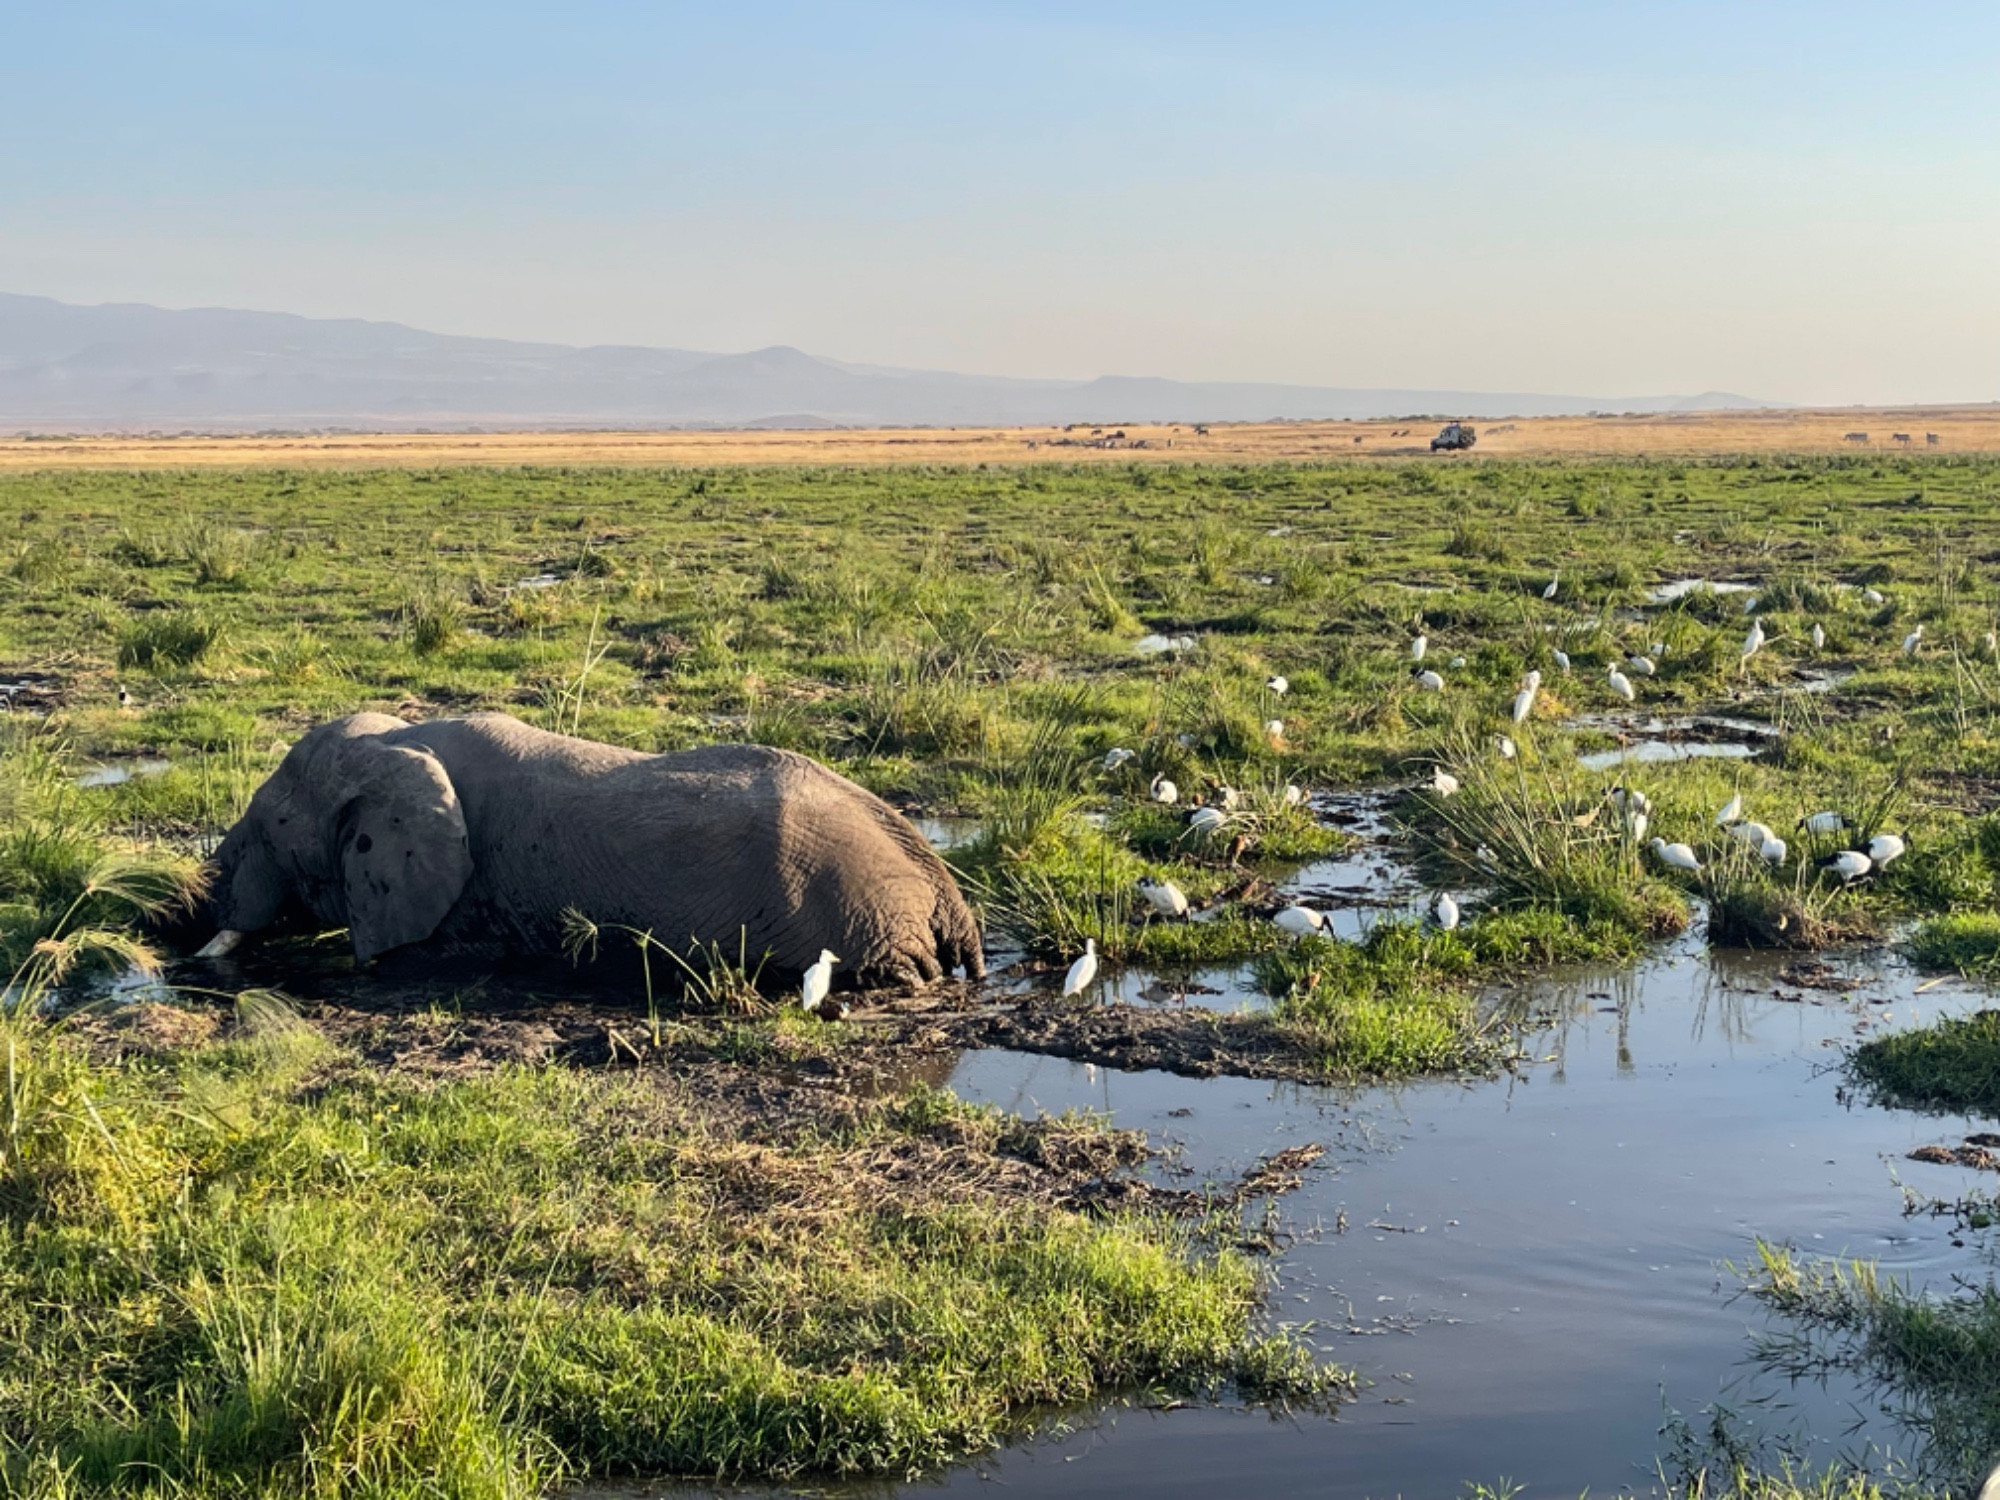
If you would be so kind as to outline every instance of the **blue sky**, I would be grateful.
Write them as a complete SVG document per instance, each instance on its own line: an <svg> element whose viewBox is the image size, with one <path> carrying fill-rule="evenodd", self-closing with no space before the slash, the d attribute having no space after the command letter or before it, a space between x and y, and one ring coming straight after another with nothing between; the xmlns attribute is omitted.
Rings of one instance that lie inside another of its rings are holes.
<svg viewBox="0 0 2000 1500"><path fill-rule="evenodd" d="M851 361L1029 375L1161 374L1182 377L1625 394L1711 389L1823 402L2000 398L2000 37L1990 6L1803 4L941 4L25 4L13 0L0 72L0 291L385 318L474 335L735 349L785 342Z"/></svg>

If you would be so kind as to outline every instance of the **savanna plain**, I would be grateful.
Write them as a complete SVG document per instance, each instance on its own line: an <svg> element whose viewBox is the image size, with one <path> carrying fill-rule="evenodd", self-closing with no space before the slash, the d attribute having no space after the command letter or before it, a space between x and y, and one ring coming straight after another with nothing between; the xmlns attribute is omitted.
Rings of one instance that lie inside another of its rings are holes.
<svg viewBox="0 0 2000 1500"><path fill-rule="evenodd" d="M1552 1020L1531 998L1563 978L1763 954L1840 1029L1803 1087L1862 1120L2000 1115L2000 736L2000 460L1967 454L1767 453L1737 458L1469 459L940 467L23 469L0 478L0 1174L0 1486L18 1495L509 1496L687 1478L809 1485L922 1476L1119 1411L1268 1411L1235 1460L1254 1477L1259 1441L1308 1442L1336 1492L1354 1416L1391 1377L1274 1295L1288 1262L1316 1240L1338 1288L1345 1232L1287 1208L1347 1166L1302 1142L1209 1174L1173 1170L1175 1146L1102 1110L1013 1108L952 1085L968 1059L1027 1059L1189 1091L1260 1079L1345 1109L1429 1087L1472 1101L1543 1086ZM306 727L365 707L413 718L488 711L647 751L745 739L817 756L920 820L985 922L990 980L849 996L840 1020L809 1015L751 951L632 945L579 914L570 964L446 980L356 971L338 934L296 934L219 965L175 957L175 918L215 841ZM1715 1410L1628 1454L1642 1492L1770 1497L1969 1493L2000 1451L2000 1296L1990 1272L1992 1142L1965 1131L1948 1190L1923 1202L1949 1263L1930 1281L1754 1235L1712 1273L1769 1322L1768 1347L1796 1378L1864 1380L1908 1440L1894 1465L1755 1442ZM1906 968L1909 992L1962 997L1940 1014L1881 1019L1839 974L1856 961ZM1462 1494L1517 1494L1473 1445L1451 1455ZM1087 941L1103 966L1081 996L1057 993ZM1161 914L1140 880L1183 894L1188 918Z"/></svg>

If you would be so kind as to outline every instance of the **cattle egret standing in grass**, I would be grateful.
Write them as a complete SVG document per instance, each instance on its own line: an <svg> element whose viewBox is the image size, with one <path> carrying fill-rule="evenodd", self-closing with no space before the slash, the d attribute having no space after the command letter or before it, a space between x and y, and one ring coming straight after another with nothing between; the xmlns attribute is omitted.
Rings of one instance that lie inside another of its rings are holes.
<svg viewBox="0 0 2000 1500"><path fill-rule="evenodd" d="M1521 679L1521 686L1525 688L1539 688L1543 680L1543 675L1539 669L1529 669Z"/></svg>
<svg viewBox="0 0 2000 1500"><path fill-rule="evenodd" d="M1300 938L1319 935L1324 932L1325 918L1323 913L1305 906L1294 904L1279 911L1273 918L1273 924L1282 931L1294 937Z"/></svg>
<svg viewBox="0 0 2000 1500"><path fill-rule="evenodd" d="M1886 602L1885 594L1874 588L1870 587L1863 590L1862 596L1865 602L1872 606L1880 606Z"/></svg>
<svg viewBox="0 0 2000 1500"><path fill-rule="evenodd" d="M1281 675L1274 675L1267 679L1265 686L1267 690L1276 696L1282 697L1288 692L1289 686L1288 679Z"/></svg>
<svg viewBox="0 0 2000 1500"><path fill-rule="evenodd" d="M1494 737L1495 749L1502 759L1513 760L1517 754L1517 746L1510 736L1502 733Z"/></svg>
<svg viewBox="0 0 2000 1500"><path fill-rule="evenodd" d="M1731 797L1718 812L1715 821L1716 825L1725 827L1741 819L1743 811L1743 800L1739 791Z"/></svg>
<svg viewBox="0 0 2000 1500"><path fill-rule="evenodd" d="M1759 856L1768 864L1782 865L1788 857L1789 850L1786 841L1766 829L1766 836L1758 847Z"/></svg>
<svg viewBox="0 0 2000 1500"><path fill-rule="evenodd" d="M1870 839L1865 851L1875 867L1879 868L1902 856L1907 850L1907 843L1904 837L1893 833L1881 833Z"/></svg>
<svg viewBox="0 0 2000 1500"><path fill-rule="evenodd" d="M1684 843L1668 843L1661 838L1655 836L1650 842L1650 847L1661 862L1671 868L1691 872L1698 872L1701 868L1700 862L1691 847Z"/></svg>
<svg viewBox="0 0 2000 1500"><path fill-rule="evenodd" d="M1441 796L1448 797L1457 793L1460 788L1459 779L1437 766L1433 771L1431 783L1432 789Z"/></svg>
<svg viewBox="0 0 2000 1500"><path fill-rule="evenodd" d="M1654 662L1644 655L1628 657L1625 665L1628 672L1633 675L1650 678L1657 675L1657 668Z"/></svg>
<svg viewBox="0 0 2000 1500"><path fill-rule="evenodd" d="M1135 753L1126 747L1115 747L1106 753L1102 763L1104 771L1114 772L1135 758Z"/></svg>
<svg viewBox="0 0 2000 1500"><path fill-rule="evenodd" d="M1761 620L1753 621L1752 627L1745 638L1741 652L1741 659L1746 662L1764 646L1767 638Z"/></svg>
<svg viewBox="0 0 2000 1500"><path fill-rule="evenodd" d="M1156 774L1149 787L1149 796L1154 802L1166 805L1171 805L1177 802L1179 793L1176 784L1161 774Z"/></svg>
<svg viewBox="0 0 2000 1500"><path fill-rule="evenodd" d="M1747 616L1754 614L1759 606L1759 597L1754 594L1746 596L1742 613Z"/></svg>
<svg viewBox="0 0 2000 1500"><path fill-rule="evenodd" d="M1526 721L1532 711L1539 688L1531 685L1522 689L1515 695L1511 712L1512 722L1517 725Z"/></svg>
<svg viewBox="0 0 2000 1500"><path fill-rule="evenodd" d="M1087 939L1084 953L1068 969L1061 993L1065 999L1079 994L1095 979L1098 965L1094 939Z"/></svg>
<svg viewBox="0 0 2000 1500"><path fill-rule="evenodd" d="M1824 649L1826 642L1826 634L1823 627L1819 622L1815 622L1812 628L1811 637L1812 646L1816 652Z"/></svg>
<svg viewBox="0 0 2000 1500"><path fill-rule="evenodd" d="M1190 906L1187 896L1173 882L1145 875L1137 881L1138 888L1154 912L1164 917L1185 919L1189 916Z"/></svg>
<svg viewBox="0 0 2000 1500"><path fill-rule="evenodd" d="M1868 874L1873 867L1873 862L1867 854L1847 849L1821 859L1818 863L1820 868L1827 870L1841 879L1844 884L1850 884Z"/></svg>
<svg viewBox="0 0 2000 1500"><path fill-rule="evenodd" d="M1562 674L1566 676L1570 674L1571 668L1571 662L1567 653L1560 650L1554 650L1551 654L1556 665Z"/></svg>
<svg viewBox="0 0 2000 1500"><path fill-rule="evenodd" d="M1301 788L1295 784L1288 784L1283 788L1282 799L1285 807L1297 807L1303 804L1305 800L1305 794Z"/></svg>
<svg viewBox="0 0 2000 1500"><path fill-rule="evenodd" d="M1630 680L1614 666L1609 669L1607 682L1611 691L1628 703L1635 701L1636 695L1635 690Z"/></svg>
<svg viewBox="0 0 2000 1500"><path fill-rule="evenodd" d="M1434 906L1435 921L1441 930L1452 931L1458 927L1461 914L1456 902L1449 893L1439 893Z"/></svg>
<svg viewBox="0 0 2000 1500"><path fill-rule="evenodd" d="M1445 679L1434 670L1419 668L1412 672L1412 679L1420 689L1433 692L1443 692L1445 685Z"/></svg>
<svg viewBox="0 0 2000 1500"><path fill-rule="evenodd" d="M1815 836L1833 836L1845 831L1850 825L1844 815L1836 811L1823 811L1800 819L1795 827Z"/></svg>
<svg viewBox="0 0 2000 1500"><path fill-rule="evenodd" d="M1542 592L1541 597L1545 600L1552 600L1556 597L1559 586L1559 572L1550 578L1550 580Z"/></svg>
<svg viewBox="0 0 2000 1500"><path fill-rule="evenodd" d="M840 960L831 950L822 949L816 962L804 972L801 993L801 1005L804 1010L817 1013L829 994L834 967Z"/></svg>
<svg viewBox="0 0 2000 1500"><path fill-rule="evenodd" d="M1902 643L1902 654L1907 657L1915 654L1922 640L1924 629L1923 624L1918 624L1904 639Z"/></svg>
<svg viewBox="0 0 2000 1500"><path fill-rule="evenodd" d="M1420 662L1425 658L1428 647L1428 639L1426 635L1420 634L1411 641L1411 659L1416 662Z"/></svg>

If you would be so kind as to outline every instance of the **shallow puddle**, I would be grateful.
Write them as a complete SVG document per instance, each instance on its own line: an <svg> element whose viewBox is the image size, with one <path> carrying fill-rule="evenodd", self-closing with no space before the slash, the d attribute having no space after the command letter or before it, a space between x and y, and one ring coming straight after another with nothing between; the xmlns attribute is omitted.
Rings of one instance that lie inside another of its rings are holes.
<svg viewBox="0 0 2000 1500"><path fill-rule="evenodd" d="M76 777L75 784L83 788L109 787L122 784L134 779L161 775L172 768L172 761L163 758L139 757L130 759L101 763L89 767Z"/></svg>
<svg viewBox="0 0 2000 1500"><path fill-rule="evenodd" d="M1898 1179L1940 1196L1979 1185L1975 1172L1903 1159L1916 1144L1957 1141L1968 1125L1844 1103L1831 1064L1857 1036L1982 1004L1980 993L1954 982L1915 996L1916 977L1879 953L1835 965L1865 982L1850 995L1800 988L1776 955L1708 954L1690 942L1632 971L1576 971L1522 988L1495 1002L1544 1019L1530 1041L1538 1060L1515 1078L1348 1092L1229 1079L1193 1080L1003 1052L967 1053L949 1079L960 1096L1031 1114L1088 1107L1181 1148L1165 1171L1181 1185L1231 1178L1271 1151L1317 1141L1330 1153L1280 1211L1297 1238L1276 1260L1275 1319L1318 1324L1313 1337L1329 1358L1356 1367L1371 1384L1333 1420L1204 1406L1158 1413L1122 1407L1077 1418L1071 1428L908 1487L909 1495L979 1491L996 1481L1014 1495L1197 1496L1246 1492L1367 1497L1458 1495L1468 1481L1514 1480L1529 1497L1652 1491L1661 1424L1670 1409L1693 1420L1718 1401L1823 1462L1840 1453L1907 1454L1907 1439L1858 1387L1788 1384L1751 1361L1751 1335L1771 1324L1720 1263L1748 1261L1758 1235L1818 1253L1866 1256L1922 1285L1979 1269L1942 1220L1902 1217Z"/></svg>
<svg viewBox="0 0 2000 1500"><path fill-rule="evenodd" d="M1692 595L1706 592L1720 595L1748 593L1757 586L1748 583L1691 578L1682 578L1658 586L1649 591L1647 598L1650 604L1661 605L1672 603Z"/></svg>
<svg viewBox="0 0 2000 1500"><path fill-rule="evenodd" d="M1653 764L1703 758L1748 759L1759 753L1765 746L1739 742L1708 742L1677 740L1642 739L1630 744L1578 755L1578 763L1583 769L1595 772L1608 771L1625 764Z"/></svg>

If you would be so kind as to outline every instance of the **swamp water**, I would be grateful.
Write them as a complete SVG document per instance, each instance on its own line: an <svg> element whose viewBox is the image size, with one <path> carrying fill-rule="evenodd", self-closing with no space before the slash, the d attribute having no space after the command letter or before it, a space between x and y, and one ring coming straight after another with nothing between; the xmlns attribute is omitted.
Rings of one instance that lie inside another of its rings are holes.
<svg viewBox="0 0 2000 1500"><path fill-rule="evenodd" d="M1671 1413L1703 1431L1712 1406L1811 1462L1866 1456L1878 1469L1922 1460L1878 1393L1846 1380L1794 1384L1756 1363L1756 1338L1785 1326L1746 1297L1725 1263L1750 1264L1760 1236L1815 1254L1874 1258L1886 1272L1945 1289L1954 1274L1983 1275L1983 1260L1943 1219L1904 1216L1900 1182L1942 1198L1982 1186L1975 1172L1905 1160L1915 1145L1958 1142L1972 1124L1868 1107L1844 1098L1836 1068L1841 1048L1863 1037L1990 1002L1990 994L1955 980L1934 987L1882 952L1839 959L1833 969L1861 985L1849 993L1803 988L1783 975L1787 956L1710 952L1691 939L1630 970L1569 969L1493 997L1494 1007L1529 1019L1529 1065L1495 1080L1350 1090L1117 1070L998 1050L965 1053L947 1082L963 1098L1026 1113L1095 1109L1176 1149L1155 1171L1180 1186L1229 1181L1271 1152L1316 1141L1329 1151L1277 1210L1289 1241L1273 1260L1272 1319L1306 1325L1325 1358L1355 1368L1367 1384L1332 1418L1201 1404L1159 1412L1115 1403L901 1491L1149 1497L1218 1495L1457 1496L1469 1481L1513 1480L1529 1498L1655 1491ZM1242 995L1226 975L1210 989Z"/></svg>

